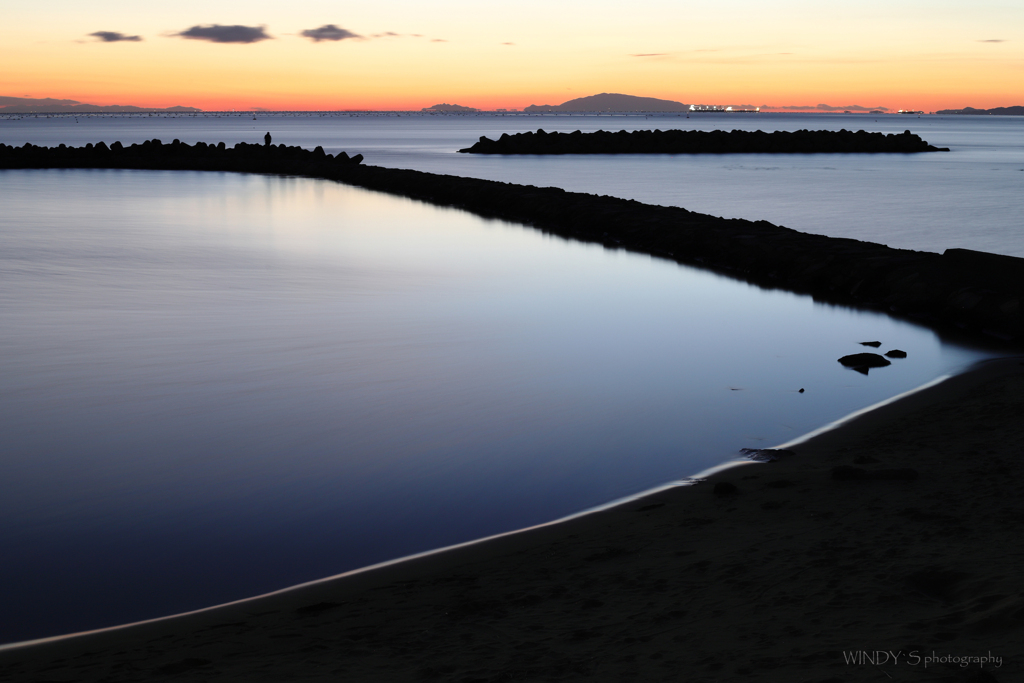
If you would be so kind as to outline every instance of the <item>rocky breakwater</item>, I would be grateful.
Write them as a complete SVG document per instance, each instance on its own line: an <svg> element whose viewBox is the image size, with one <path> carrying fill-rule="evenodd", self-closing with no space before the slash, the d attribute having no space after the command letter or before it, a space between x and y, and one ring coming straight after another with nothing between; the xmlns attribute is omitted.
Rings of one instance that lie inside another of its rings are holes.
<svg viewBox="0 0 1024 683"><path fill-rule="evenodd" d="M863 130L855 132L844 130L824 131L799 130L794 132L778 131L772 133L744 131L648 130L582 133L578 130L572 133L547 133L541 130L510 135L504 134L496 141L483 136L471 148L459 149L459 153L492 154L678 154L787 153L799 154L816 153L911 153L949 151L929 144L908 130L901 134L870 133Z"/></svg>
<svg viewBox="0 0 1024 683"><path fill-rule="evenodd" d="M884 311L938 329L1006 340L1017 346L1024 344L1024 319L1020 305L1024 295L1024 259L954 248L942 254L896 249L873 243L802 233L763 221L719 218L674 207L653 206L619 198L407 170L360 165L361 156L327 155L322 151L240 144L229 150L220 146L157 145L154 141L115 152L73 152L0 146L0 168L83 167L210 170L274 173L328 179L529 225L564 237L647 254L712 269L759 285L813 295L816 300Z"/></svg>
<svg viewBox="0 0 1024 683"><path fill-rule="evenodd" d="M191 145L175 140L167 145L155 139L125 147L120 142L91 144L80 147L69 147L63 144L50 148L27 144L17 147L0 144L0 168L111 168L165 170L196 170L304 174L321 166L326 170L337 164L356 165L362 161L362 155L350 157L344 152L334 155L326 154L320 146L311 151L295 146L238 143L228 148L225 143L209 144L201 142Z"/></svg>

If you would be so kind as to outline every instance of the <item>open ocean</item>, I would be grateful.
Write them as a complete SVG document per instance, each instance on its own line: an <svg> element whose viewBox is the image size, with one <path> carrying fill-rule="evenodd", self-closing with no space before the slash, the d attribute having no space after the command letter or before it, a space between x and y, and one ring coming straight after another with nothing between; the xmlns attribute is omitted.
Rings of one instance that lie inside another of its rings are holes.
<svg viewBox="0 0 1024 683"><path fill-rule="evenodd" d="M4 435L0 489L0 643L119 624L238 599L402 556L558 518L726 463L744 447L771 447L998 352L964 345L888 316L829 305L652 258L554 238L525 227L324 181L239 174L103 170L0 170L0 420ZM1024 118L986 117L701 114L692 116L298 115L251 114L186 116L0 117L0 143L54 145L106 141L259 142L269 129L276 142L365 155L365 163L609 194L724 216L763 219L795 229L933 251L956 246L1024 257ZM478 138L540 128L559 131L687 128L909 130L952 152L914 155L811 155L479 157L455 153ZM865 376L842 368L835 360L876 339L910 356Z"/></svg>

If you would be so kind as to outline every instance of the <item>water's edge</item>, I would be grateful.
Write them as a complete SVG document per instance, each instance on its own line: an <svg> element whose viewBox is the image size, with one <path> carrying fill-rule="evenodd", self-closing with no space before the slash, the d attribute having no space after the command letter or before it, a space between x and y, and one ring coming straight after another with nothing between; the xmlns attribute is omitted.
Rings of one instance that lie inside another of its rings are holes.
<svg viewBox="0 0 1024 683"><path fill-rule="evenodd" d="M401 557L249 597L184 612L97 629L4 644L0 644L0 652L18 649L91 635L119 631L142 625L159 623L192 615L207 613L231 606L242 605L351 577L464 548L471 547L536 530L559 525L637 501L671 489L695 485L716 474L744 466L766 464L745 458L736 458L706 469L684 479L672 481L546 522ZM841 429L857 419L937 386L954 377L966 375L981 368L986 361L981 361L966 368L958 375L944 375L915 388L861 409L773 448L788 448L805 443L816 437Z"/></svg>

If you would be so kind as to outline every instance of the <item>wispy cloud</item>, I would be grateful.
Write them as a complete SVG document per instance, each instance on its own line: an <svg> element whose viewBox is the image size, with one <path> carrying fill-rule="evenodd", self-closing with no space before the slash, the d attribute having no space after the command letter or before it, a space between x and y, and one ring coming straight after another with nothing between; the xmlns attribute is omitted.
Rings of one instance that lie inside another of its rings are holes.
<svg viewBox="0 0 1024 683"><path fill-rule="evenodd" d="M987 43L999 43L1008 42L1007 40L1003 39L983 39L985 40L980 40L976 42Z"/></svg>
<svg viewBox="0 0 1024 683"><path fill-rule="evenodd" d="M327 24L318 28L303 30L300 35L315 42L328 41L339 41L349 39L357 39L362 38L362 36L333 24Z"/></svg>
<svg viewBox="0 0 1024 683"><path fill-rule="evenodd" d="M403 34L391 31L390 31L371 34L367 37L374 39L408 38L414 38L421 39L427 37L422 34L417 34L413 33L407 34ZM450 42L445 39L434 38L429 40L429 42L440 43Z"/></svg>
<svg viewBox="0 0 1024 683"><path fill-rule="evenodd" d="M234 43L247 44L272 39L266 32L264 26L253 27L240 25L224 25L215 24L211 25L197 25L174 35L188 39L201 40L218 43Z"/></svg>
<svg viewBox="0 0 1024 683"><path fill-rule="evenodd" d="M667 56L669 53L638 53L636 54L631 54L628 56L635 57L654 57Z"/></svg>
<svg viewBox="0 0 1024 683"><path fill-rule="evenodd" d="M139 42L143 40L141 36L136 35L132 36L126 35L119 32L107 31L98 31L87 35L97 38L100 42Z"/></svg>
<svg viewBox="0 0 1024 683"><path fill-rule="evenodd" d="M506 46L513 46L516 44L512 42L504 42L500 44Z"/></svg>

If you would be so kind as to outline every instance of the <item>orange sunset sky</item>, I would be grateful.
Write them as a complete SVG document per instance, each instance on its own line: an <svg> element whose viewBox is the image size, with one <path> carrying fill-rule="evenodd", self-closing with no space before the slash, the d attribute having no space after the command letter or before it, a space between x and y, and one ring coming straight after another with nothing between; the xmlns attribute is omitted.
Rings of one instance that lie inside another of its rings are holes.
<svg viewBox="0 0 1024 683"><path fill-rule="evenodd" d="M358 3L317 0L282 2L189 0L155 3L120 0L37 0L6 5L0 34L0 96L65 98L90 103L161 107L180 105L209 109L418 109L444 101L488 110L558 102L602 92L616 92L696 103L769 105L776 108L826 104L930 110L968 106L983 108L1024 104L1024 3L952 0L825 3L818 1L681 0L580 1L392 0Z"/></svg>

